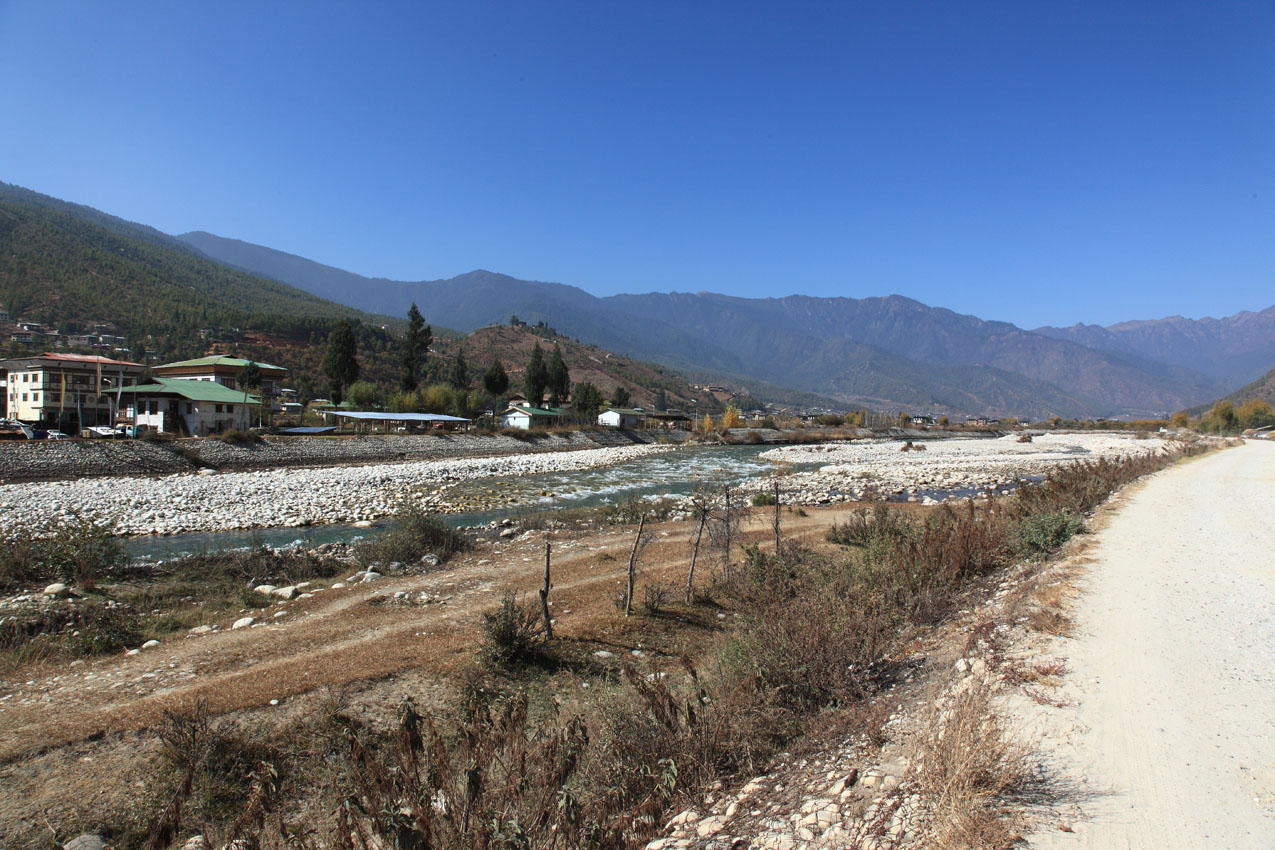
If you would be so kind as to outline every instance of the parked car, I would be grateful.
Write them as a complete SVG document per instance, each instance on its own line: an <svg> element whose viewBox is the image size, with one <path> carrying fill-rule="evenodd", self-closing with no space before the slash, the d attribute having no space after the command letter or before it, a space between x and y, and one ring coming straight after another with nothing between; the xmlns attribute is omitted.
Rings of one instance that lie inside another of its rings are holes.
<svg viewBox="0 0 1275 850"><path fill-rule="evenodd" d="M51 440L70 440L72 436L58 430L51 430L47 432L46 439Z"/></svg>
<svg viewBox="0 0 1275 850"><path fill-rule="evenodd" d="M108 426L95 426L87 429L91 436L98 438L114 438L119 436L119 432L115 429Z"/></svg>

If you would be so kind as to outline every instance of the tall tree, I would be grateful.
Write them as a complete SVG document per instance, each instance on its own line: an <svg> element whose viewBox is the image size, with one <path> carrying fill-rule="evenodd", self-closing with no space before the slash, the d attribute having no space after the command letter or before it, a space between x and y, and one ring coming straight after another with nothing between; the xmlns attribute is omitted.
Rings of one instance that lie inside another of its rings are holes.
<svg viewBox="0 0 1275 850"><path fill-rule="evenodd" d="M448 383L457 390L463 391L468 389L470 384L470 380L468 368L462 349L458 347L451 365L448 376Z"/></svg>
<svg viewBox="0 0 1275 850"><path fill-rule="evenodd" d="M412 303L408 313L409 326L403 341L400 362L402 370L400 387L404 392L416 389L419 384L420 375L428 354L429 347L432 341L432 327L426 324L416 304Z"/></svg>
<svg viewBox="0 0 1275 850"><path fill-rule="evenodd" d="M613 392L611 398L611 406L615 408L627 408L631 402L630 395L627 389L622 386L617 386Z"/></svg>
<svg viewBox="0 0 1275 850"><path fill-rule="evenodd" d="M342 319L329 335L327 350L322 365L323 372L328 378L332 401L338 405L341 401L344 389L357 380L359 373L359 365L357 359L357 346L353 330L348 320Z"/></svg>
<svg viewBox="0 0 1275 850"><path fill-rule="evenodd" d="M543 352L537 341L534 346L526 371L524 379L524 391L529 403L537 406L542 402L549 380L548 369L545 363Z"/></svg>
<svg viewBox="0 0 1275 850"><path fill-rule="evenodd" d="M668 405L666 393L663 388L659 388L656 393L654 404L655 410L662 411L666 410Z"/></svg>
<svg viewBox="0 0 1275 850"><path fill-rule="evenodd" d="M550 403L551 407L557 407L568 398L570 391L570 378L568 368L565 362L559 345L555 344L554 350L549 362L547 371L548 379L548 388L550 395Z"/></svg>
<svg viewBox="0 0 1275 850"><path fill-rule="evenodd" d="M245 422L248 417L250 391L258 391L263 383L263 376L259 366L255 361L249 360L240 370L237 376L238 383L244 394ZM259 409L259 425L261 415Z"/></svg>
<svg viewBox="0 0 1275 850"><path fill-rule="evenodd" d="M571 396L572 402L576 412L585 421L592 422L596 420L597 414L602 405L604 400L600 390L590 382L580 382L574 386Z"/></svg>
<svg viewBox="0 0 1275 850"><path fill-rule="evenodd" d="M483 375L483 386L487 393L496 397L504 396L509 387L509 379L501 361L497 356Z"/></svg>

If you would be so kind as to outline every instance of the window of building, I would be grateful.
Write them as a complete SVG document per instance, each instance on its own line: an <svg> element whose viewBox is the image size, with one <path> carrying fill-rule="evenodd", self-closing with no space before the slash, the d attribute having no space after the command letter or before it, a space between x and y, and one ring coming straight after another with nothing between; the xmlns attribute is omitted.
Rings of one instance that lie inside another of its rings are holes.
<svg viewBox="0 0 1275 850"><path fill-rule="evenodd" d="M20 399L24 402L28 402L28 394L26 393L22 393L22 399Z"/></svg>
<svg viewBox="0 0 1275 850"><path fill-rule="evenodd" d="M24 383L29 382L29 374L23 372L22 376L22 380Z"/></svg>
<svg viewBox="0 0 1275 850"><path fill-rule="evenodd" d="M151 400L149 403L149 414L158 414L159 410L159 404L158 400Z"/></svg>
<svg viewBox="0 0 1275 850"><path fill-rule="evenodd" d="M32 396L32 401L36 403L40 402L40 397L39 393L33 393Z"/></svg>
<svg viewBox="0 0 1275 850"><path fill-rule="evenodd" d="M222 413L223 411L223 406L220 404L216 404L215 407L215 412L218 413Z"/></svg>
<svg viewBox="0 0 1275 850"><path fill-rule="evenodd" d="M185 406L186 410L186 414L189 415L193 413L193 404L190 402L186 402Z"/></svg>

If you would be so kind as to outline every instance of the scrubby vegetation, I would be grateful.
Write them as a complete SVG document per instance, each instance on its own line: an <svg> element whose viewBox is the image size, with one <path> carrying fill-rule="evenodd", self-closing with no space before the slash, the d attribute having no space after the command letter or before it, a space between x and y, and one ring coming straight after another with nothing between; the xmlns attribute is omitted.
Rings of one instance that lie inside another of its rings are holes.
<svg viewBox="0 0 1275 850"><path fill-rule="evenodd" d="M1172 462L1166 455L1069 466L1009 497L921 512L881 505L831 530L836 547L751 543L741 564L700 585L689 603L651 582L637 589L647 617L614 617L607 640L678 641L680 664L629 658L597 659L598 642L577 635L546 640L536 610L510 593L483 620L471 667L441 703L436 693L402 704L395 723L373 723L333 701L329 711L258 729L194 714L173 715L162 737L165 755L146 813L110 833L117 847L140 846L150 835L176 842L198 831L218 843L242 836L267 847L604 848L637 846L657 832L669 809L713 783L755 773L814 724L849 718L889 680L896 653L917 632L949 615L971 585L1016 558L1044 556L1081 528L1085 514L1123 484ZM961 762L962 735L987 732L987 726L947 723L931 744L951 760L927 762L924 781L950 790L955 807L995 813L994 799L1014 777L999 737L978 745L999 760L986 768ZM399 526L415 543L395 551L416 553L422 539L441 557L436 525L419 517ZM271 576L304 566L258 554L238 567ZM995 835L992 820L968 824L969 834ZM243 588L242 574L227 568L230 587ZM200 584L219 574L206 559Z"/></svg>
<svg viewBox="0 0 1275 850"><path fill-rule="evenodd" d="M387 530L358 546L355 555L365 564L388 564L394 562L409 564L418 563L424 555L433 554L442 562L468 547L469 543L464 535L418 505L409 502L393 517Z"/></svg>

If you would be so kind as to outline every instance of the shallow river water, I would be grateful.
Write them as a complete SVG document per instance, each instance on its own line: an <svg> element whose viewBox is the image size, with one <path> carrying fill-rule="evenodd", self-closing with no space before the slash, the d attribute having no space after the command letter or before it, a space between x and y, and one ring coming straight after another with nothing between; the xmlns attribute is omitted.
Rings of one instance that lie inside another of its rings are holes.
<svg viewBox="0 0 1275 850"><path fill-rule="evenodd" d="M531 511L542 511L613 504L634 498L655 498L686 495L699 486L727 483L736 486L768 475L777 465L757 456L769 446L694 447L648 456L610 467L532 475L484 478L452 486L451 494L496 492L512 503L497 509L440 516L449 524L458 527L473 526ZM263 545L274 548L296 544L315 545L338 541L351 541L376 531L343 523L299 528L291 527L203 532L129 538L123 542L131 557L142 559L165 559L190 554ZM785 465L797 471L818 467L817 463Z"/></svg>

